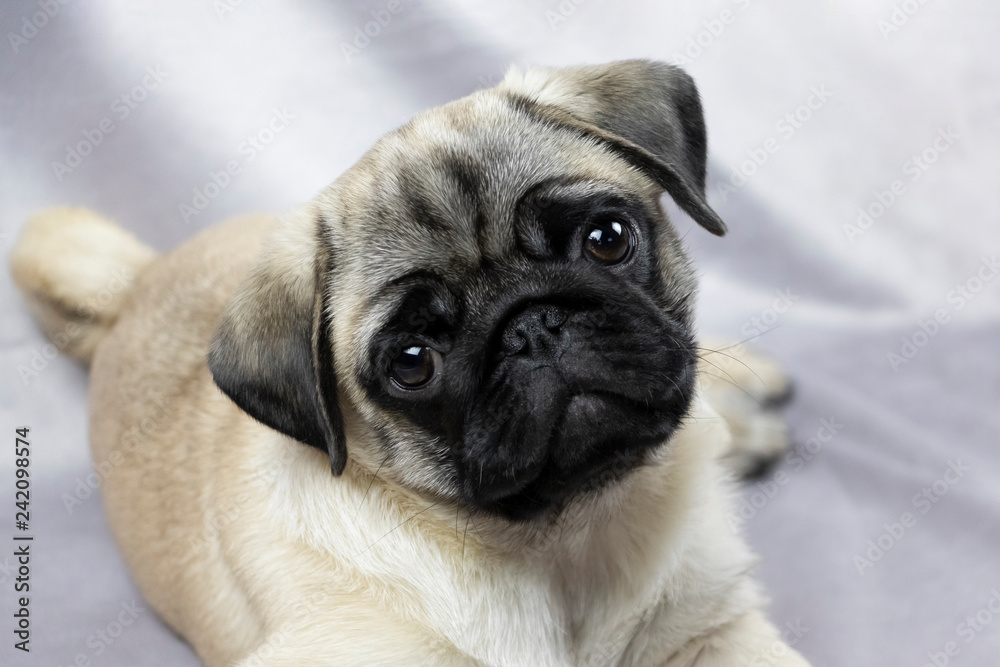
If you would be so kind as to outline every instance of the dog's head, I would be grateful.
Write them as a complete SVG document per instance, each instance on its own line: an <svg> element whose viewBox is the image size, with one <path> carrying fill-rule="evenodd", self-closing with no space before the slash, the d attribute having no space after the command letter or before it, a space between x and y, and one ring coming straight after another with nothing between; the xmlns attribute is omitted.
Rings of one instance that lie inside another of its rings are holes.
<svg viewBox="0 0 1000 667"><path fill-rule="evenodd" d="M501 85L427 112L385 137L324 193L293 216L226 309L208 361L217 385L251 416L289 436L328 452L335 475L349 459L414 491L517 520L530 518L574 495L623 476L667 440L683 418L692 396L696 357L690 322L695 282L676 233L659 204L664 190L703 227L720 236L726 228L703 200L706 148L702 111L692 79L673 66L645 61L626 61L603 66L512 72Z"/></svg>

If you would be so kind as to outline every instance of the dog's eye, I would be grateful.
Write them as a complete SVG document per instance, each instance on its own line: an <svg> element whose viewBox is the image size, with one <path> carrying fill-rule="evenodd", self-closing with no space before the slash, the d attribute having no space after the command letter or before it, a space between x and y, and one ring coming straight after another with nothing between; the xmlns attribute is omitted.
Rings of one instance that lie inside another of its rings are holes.
<svg viewBox="0 0 1000 667"><path fill-rule="evenodd" d="M425 386L434 378L441 363L441 354L429 347L421 346L413 346L404 349L393 359L390 369L390 375L393 381L400 387L404 389L419 389Z"/></svg>
<svg viewBox="0 0 1000 667"><path fill-rule="evenodd" d="M584 228L584 253L591 259L600 263L608 265L620 263L627 259L633 245L627 225L615 220L610 221L590 223Z"/></svg>

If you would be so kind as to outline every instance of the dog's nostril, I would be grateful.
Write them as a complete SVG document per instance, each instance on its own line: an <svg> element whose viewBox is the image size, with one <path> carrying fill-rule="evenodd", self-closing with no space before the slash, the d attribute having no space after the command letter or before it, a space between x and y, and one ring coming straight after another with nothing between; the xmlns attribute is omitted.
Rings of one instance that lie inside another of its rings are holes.
<svg viewBox="0 0 1000 667"><path fill-rule="evenodd" d="M543 322L545 327L550 331L554 333L558 332L559 330L566 321L567 317L563 310L555 306L547 306L543 314Z"/></svg>
<svg viewBox="0 0 1000 667"><path fill-rule="evenodd" d="M546 304L529 307L508 321L503 331L502 342L504 352L509 356L525 353L535 355L544 352L553 353L559 345L560 331L567 319L565 312L556 306Z"/></svg>
<svg viewBox="0 0 1000 667"><path fill-rule="evenodd" d="M509 355L516 355L523 351L528 346L528 341L524 334L514 328L509 327L503 332L502 342L505 353Z"/></svg>

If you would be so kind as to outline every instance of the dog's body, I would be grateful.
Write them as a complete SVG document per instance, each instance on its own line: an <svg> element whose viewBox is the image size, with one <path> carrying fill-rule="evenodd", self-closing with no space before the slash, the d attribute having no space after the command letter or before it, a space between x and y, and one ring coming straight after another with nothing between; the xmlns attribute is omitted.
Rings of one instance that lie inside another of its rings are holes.
<svg viewBox="0 0 1000 667"><path fill-rule="evenodd" d="M498 463L489 457L512 444L502 439L474 456L476 408L448 399L465 421L427 440L437 427L421 407L418 429L404 419L411 394L392 388L394 403L370 387L366 359L391 311L379 303L383 289L414 268L390 254L366 263L349 241L371 243L364 228L391 214L389 210L358 224L389 158L400 160L398 144L387 143L330 192L279 221L266 216L238 220L205 232L157 259L128 236L80 210L56 210L31 222L11 264L52 335L68 327L114 268L137 277L125 296L77 327L70 349L92 360L91 437L95 462L111 467L102 491L111 524L140 589L167 622L191 642L207 665L662 666L805 665L760 613L762 598L748 574L754 558L727 525L727 456L753 459L782 446L781 434L759 435L774 417L735 406L731 391L702 366L700 389L685 390L686 346L678 343L664 363L679 364L655 418L617 399L568 394L556 423L564 431L583 425L572 446L589 453L585 463L567 464L557 432L524 487L516 463L531 455L516 451ZM602 272L558 261L521 310L481 316L491 327L520 334L496 364L522 359L544 334L548 345L579 334L577 306L545 301L541 334L525 320L561 269L576 271L579 290L600 299ZM436 230L447 237L445 270L464 267L455 282L485 295L464 310L462 331L476 327L475 306L505 299L503 289L472 286L504 261L532 272L488 223L477 222L475 243L457 260L451 251L465 242L454 227ZM635 254L648 250L671 275L662 291L673 319L648 325L678 341L686 334L687 270L671 232L650 240L642 221L635 223ZM570 151L566 137L551 138L555 151L575 169L647 201L654 216L659 190L642 171L626 169L598 145ZM608 402L637 433L659 434L665 446L643 437L610 455L586 434L607 428ZM272 369L302 361L284 348L311 341L314 352L303 368L337 370L332 402L323 377L299 387ZM462 131L482 113L497 115L497 100L484 93L442 111L451 132ZM784 379L766 364L745 356L761 377L741 387L763 401L785 392ZM461 334L444 345L448 375L408 390L444 392L461 371ZM420 189L426 197L416 208L440 216L440 185L427 189L396 179L408 203ZM97 233L109 235L99 250L71 247L51 258L53 235L85 239ZM505 368L502 380L533 390L539 374L563 363L560 358L521 372ZM70 288L65 258L92 258L103 270ZM587 478L557 493L529 485L555 471ZM494 418L492 430L544 414L544 406L523 415L515 402ZM496 209L518 208L482 188L478 216L493 221ZM617 310L604 308L601 324L586 335L601 340L600 326L619 326ZM457 431L465 434L465 449L430 449ZM425 327L449 318L443 305L419 322ZM404 143L429 130L417 124L393 139ZM524 121L503 110L497 133ZM545 396L565 391L559 380L545 380ZM298 420L290 425L271 408L278 403ZM742 435L732 450L727 419ZM716 399L728 409L724 419L708 405ZM434 170L424 165L420 177L434 184ZM522 193L535 177L525 176L514 189ZM611 338L631 346L624 328ZM310 432L297 424L314 419L320 424ZM308 324L297 333L290 325L298 317ZM400 223L377 234L403 234ZM421 239L405 239L415 256ZM330 350L323 351L324 330L330 331ZM659 416L677 406L678 419ZM653 375L648 386L669 386ZM592 304L579 309L593 319Z"/></svg>

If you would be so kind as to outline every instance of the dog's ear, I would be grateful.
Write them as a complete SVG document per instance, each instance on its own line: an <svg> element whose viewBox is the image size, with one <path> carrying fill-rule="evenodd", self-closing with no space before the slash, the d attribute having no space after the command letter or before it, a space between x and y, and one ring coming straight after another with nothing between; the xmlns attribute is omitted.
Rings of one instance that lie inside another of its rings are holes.
<svg viewBox="0 0 1000 667"><path fill-rule="evenodd" d="M680 69L665 63L642 60L626 60L603 65L548 69L510 70L500 88L525 112L543 121L569 128L601 141L644 171L665 189L683 210L708 231L720 236L726 233L726 225L708 205L704 197L707 153L706 131L699 95L692 79Z"/></svg>
<svg viewBox="0 0 1000 667"><path fill-rule="evenodd" d="M258 262L244 280L227 306L211 345L208 357L209 368L218 387L248 414L271 428L328 453L334 475L343 472L347 457L343 422L337 396L330 325L325 288L330 259L318 219L303 209L289 217L273 235Z"/></svg>

